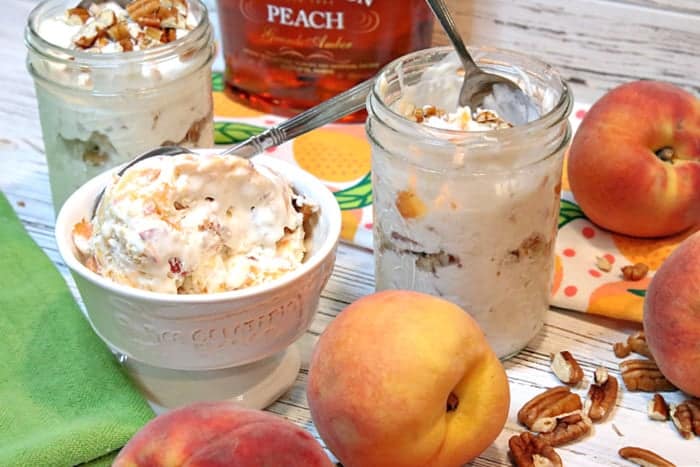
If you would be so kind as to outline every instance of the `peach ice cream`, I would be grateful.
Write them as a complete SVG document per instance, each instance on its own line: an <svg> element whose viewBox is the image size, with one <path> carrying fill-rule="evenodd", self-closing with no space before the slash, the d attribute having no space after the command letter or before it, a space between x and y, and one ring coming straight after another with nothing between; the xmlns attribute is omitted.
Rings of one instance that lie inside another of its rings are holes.
<svg viewBox="0 0 700 467"><path fill-rule="evenodd" d="M306 251L304 219L314 208L307 200L295 194L289 183L281 176L251 162L234 156L184 154L148 158L131 167L108 187L92 221L78 224L74 232L74 242L90 268L118 283L155 292L190 294L229 291L264 283L295 269L302 263Z"/></svg>

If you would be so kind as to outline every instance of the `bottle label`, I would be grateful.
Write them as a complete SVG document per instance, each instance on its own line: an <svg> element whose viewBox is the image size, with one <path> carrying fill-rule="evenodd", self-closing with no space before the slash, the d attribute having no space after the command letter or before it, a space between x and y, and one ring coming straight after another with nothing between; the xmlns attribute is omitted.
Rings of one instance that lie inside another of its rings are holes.
<svg viewBox="0 0 700 467"><path fill-rule="evenodd" d="M276 67L315 77L340 73L349 78L363 79L377 70L380 65L376 59L376 54L366 52L381 43L380 31L381 17L375 6L375 0L240 0L240 12L246 22L245 29L255 30L254 37L249 36L241 51L250 59L262 61Z"/></svg>

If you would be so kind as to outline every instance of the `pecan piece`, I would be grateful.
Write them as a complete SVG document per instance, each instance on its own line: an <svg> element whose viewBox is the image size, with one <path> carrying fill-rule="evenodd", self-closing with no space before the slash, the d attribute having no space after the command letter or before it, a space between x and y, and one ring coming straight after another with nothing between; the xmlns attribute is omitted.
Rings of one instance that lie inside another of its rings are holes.
<svg viewBox="0 0 700 467"><path fill-rule="evenodd" d="M663 375L654 360L632 359L620 362L620 369L623 381L627 389L631 391L660 392L677 390Z"/></svg>
<svg viewBox="0 0 700 467"><path fill-rule="evenodd" d="M588 393L589 400L587 401L588 409L587 413L589 418L593 421L601 421L610 413L615 406L617 400L618 390L618 381L614 376L608 375L607 371L603 368L598 368L595 373L595 383L590 386Z"/></svg>
<svg viewBox="0 0 700 467"><path fill-rule="evenodd" d="M625 358L630 355L631 351L631 350L627 344L620 342L618 342L613 345L613 351L616 357L621 358Z"/></svg>
<svg viewBox="0 0 700 467"><path fill-rule="evenodd" d="M547 390L533 398L528 402L518 411L517 418L520 423L532 430L535 423L542 419L536 427L540 431L547 431L539 425L551 426L552 430L555 425L554 417L573 412L582 409L582 403L579 395L571 392L570 388L565 386L558 386ZM550 424L543 422L552 420Z"/></svg>
<svg viewBox="0 0 700 467"><path fill-rule="evenodd" d="M555 428L551 432L538 434L538 437L554 447L577 440L590 432L592 425L592 420L581 411L578 411L558 418Z"/></svg>
<svg viewBox="0 0 700 467"><path fill-rule="evenodd" d="M610 272L612 269L612 265L608 259L604 257L596 257L596 265L598 269L604 272Z"/></svg>
<svg viewBox="0 0 700 467"><path fill-rule="evenodd" d="M647 274L649 270L649 266L643 263L636 263L632 265L625 266L621 268L622 275L624 280L629 281L638 281L644 278Z"/></svg>
<svg viewBox="0 0 700 467"><path fill-rule="evenodd" d="M72 22L74 16L82 25L90 18L90 14L88 10L84 8L77 7L73 8L69 8L66 13L66 14Z"/></svg>
<svg viewBox="0 0 700 467"><path fill-rule="evenodd" d="M629 461L645 467L675 467L675 465L652 451L637 447L623 447L617 452L621 457Z"/></svg>
<svg viewBox="0 0 700 467"><path fill-rule="evenodd" d="M673 422L679 432L685 439L689 439L693 437L693 435L700 435L700 402L695 400L687 400L682 403L672 407L670 415Z"/></svg>
<svg viewBox="0 0 700 467"><path fill-rule="evenodd" d="M551 361L551 367L555 375L564 383L574 385L578 384L583 378L583 371L577 361L568 351L562 351L555 354L554 355Z"/></svg>
<svg viewBox="0 0 700 467"><path fill-rule="evenodd" d="M640 331L628 337L627 341L627 345L631 351L636 353L647 357L653 359L652 355L647 344L645 335L643 331Z"/></svg>
<svg viewBox="0 0 700 467"><path fill-rule="evenodd" d="M129 14L132 18L137 19L146 16L156 12L160 7L160 0L137 0L127 5L126 9Z"/></svg>
<svg viewBox="0 0 700 467"><path fill-rule="evenodd" d="M527 432L520 433L522 434L512 436L509 440L509 454L516 467L562 467L563 465L560 457L553 448L539 437Z"/></svg>
<svg viewBox="0 0 700 467"><path fill-rule="evenodd" d="M661 421L667 421L669 418L669 407L667 403L661 394L656 393L653 397L648 403L647 410L648 408L648 415L650 419Z"/></svg>

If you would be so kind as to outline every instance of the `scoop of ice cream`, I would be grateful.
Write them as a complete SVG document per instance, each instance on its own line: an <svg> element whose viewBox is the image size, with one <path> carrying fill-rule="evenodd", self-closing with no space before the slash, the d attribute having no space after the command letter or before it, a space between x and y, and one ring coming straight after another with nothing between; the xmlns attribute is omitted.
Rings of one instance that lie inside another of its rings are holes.
<svg viewBox="0 0 700 467"><path fill-rule="evenodd" d="M90 225L78 225L74 231L74 242L86 259L85 264L113 281L149 291L187 294L229 291L262 283L278 277L298 267L304 258L305 248L304 212L308 212L308 201L298 197L285 179L263 167L257 167L247 160L231 156L181 154L177 155L148 158L133 166L109 185Z"/></svg>

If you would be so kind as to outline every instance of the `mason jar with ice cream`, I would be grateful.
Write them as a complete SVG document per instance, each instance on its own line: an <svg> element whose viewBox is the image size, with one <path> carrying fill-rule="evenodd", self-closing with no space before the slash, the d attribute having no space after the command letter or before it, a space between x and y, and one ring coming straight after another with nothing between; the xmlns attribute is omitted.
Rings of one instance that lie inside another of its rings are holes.
<svg viewBox="0 0 700 467"><path fill-rule="evenodd" d="M211 147L213 143L213 124L210 68L214 55L213 36L206 9L200 0L133 0L123 8L116 1L96 2L84 8L76 7L77 1L45 0L30 13L25 33L28 70L34 78L54 206L58 210L68 196L83 183L101 172L131 159L140 153L158 146L175 144L190 147Z"/></svg>
<svg viewBox="0 0 700 467"><path fill-rule="evenodd" d="M459 108L457 102L462 81L461 64L451 48L433 48L407 55L391 63L379 74L368 101L367 133L372 146L375 268L377 289L410 289L441 296L461 306L477 320L498 356L505 359L522 349L541 330L548 306L560 196L563 154L572 134L568 119L573 96L556 71L541 61L515 52L490 48L470 49L480 67L514 80L532 100L541 115L525 124L514 126L489 109Z"/></svg>

